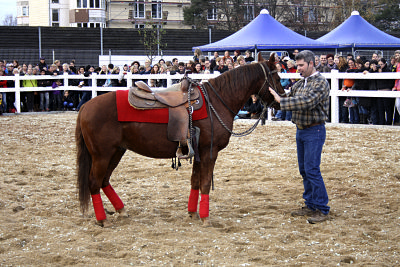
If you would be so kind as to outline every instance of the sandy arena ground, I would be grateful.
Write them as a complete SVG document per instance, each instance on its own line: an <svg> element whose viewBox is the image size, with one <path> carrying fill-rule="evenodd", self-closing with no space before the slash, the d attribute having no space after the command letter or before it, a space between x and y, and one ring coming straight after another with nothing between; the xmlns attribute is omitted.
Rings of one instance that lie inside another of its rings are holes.
<svg viewBox="0 0 400 267"><path fill-rule="evenodd" d="M291 123L273 122L260 126L248 137L231 139L229 146L219 154L215 170L215 190L210 193L210 210L211 228L203 228L200 221L188 221L186 212L190 185L191 164L185 161L179 171L171 170L171 160L154 160L127 152L112 177L112 184L124 202L130 218L120 220L117 215L108 215L114 227L104 229L95 225L94 213L91 205L87 216L82 217L76 193L74 129L77 113L67 113L2 116L0 134L0 266L93 266L263 266L267 265L342 266L351 263L357 266L400 266L400 150L400 127L373 127L327 125L327 138L323 152L321 168L330 198L332 220L316 225L307 224L305 217L292 217L289 212L302 206L302 181L297 168L295 137L295 128ZM248 121L235 122L235 131L243 131L249 127ZM104 197L106 210L113 211L111 204Z"/></svg>

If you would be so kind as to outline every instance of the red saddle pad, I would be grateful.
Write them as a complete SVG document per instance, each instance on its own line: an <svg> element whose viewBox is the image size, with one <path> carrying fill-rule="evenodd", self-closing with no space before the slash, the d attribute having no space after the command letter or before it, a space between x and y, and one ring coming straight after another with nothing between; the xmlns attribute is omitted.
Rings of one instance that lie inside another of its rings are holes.
<svg viewBox="0 0 400 267"><path fill-rule="evenodd" d="M118 117L118 121L133 122L163 123L168 123L169 113L168 108L158 109L151 109L147 110L137 109L131 106L128 101L128 96L129 90L116 90L116 97ZM199 109L195 111L192 116L192 120L199 120L207 118L206 102L204 101L204 97L201 91L200 91L203 98L203 106Z"/></svg>

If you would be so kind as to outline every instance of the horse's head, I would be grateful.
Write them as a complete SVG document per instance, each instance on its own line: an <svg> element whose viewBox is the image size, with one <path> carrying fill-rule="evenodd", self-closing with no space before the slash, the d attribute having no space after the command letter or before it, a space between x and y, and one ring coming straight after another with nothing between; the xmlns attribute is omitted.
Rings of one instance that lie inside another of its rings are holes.
<svg viewBox="0 0 400 267"><path fill-rule="evenodd" d="M280 82L280 77L277 68L275 64L275 58L273 53L267 62L261 55L259 52L258 57L258 61L263 70L265 76L265 80L264 84L260 90L259 95L262 99L267 105L276 109L280 109L280 105L274 99L273 95L269 91L269 87L273 88L279 95L283 97L285 96L285 92Z"/></svg>

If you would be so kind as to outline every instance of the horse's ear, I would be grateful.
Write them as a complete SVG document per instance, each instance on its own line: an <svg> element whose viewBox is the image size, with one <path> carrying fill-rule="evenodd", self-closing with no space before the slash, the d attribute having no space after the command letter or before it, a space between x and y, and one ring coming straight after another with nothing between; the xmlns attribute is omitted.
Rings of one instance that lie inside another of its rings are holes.
<svg viewBox="0 0 400 267"><path fill-rule="evenodd" d="M271 53L269 60L269 62L273 62L274 64L275 60L275 54L273 53Z"/></svg>
<svg viewBox="0 0 400 267"><path fill-rule="evenodd" d="M258 52L257 57L257 61L259 62L263 62L266 60L262 57L261 52Z"/></svg>

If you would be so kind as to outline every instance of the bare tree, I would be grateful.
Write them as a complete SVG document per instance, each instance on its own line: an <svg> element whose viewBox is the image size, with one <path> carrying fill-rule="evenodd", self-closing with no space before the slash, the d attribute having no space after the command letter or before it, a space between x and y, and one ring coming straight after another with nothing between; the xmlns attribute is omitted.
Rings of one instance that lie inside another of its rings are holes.
<svg viewBox="0 0 400 267"><path fill-rule="evenodd" d="M7 14L2 23L3 26L16 26L17 24L17 19L13 17L13 15L11 14Z"/></svg>

